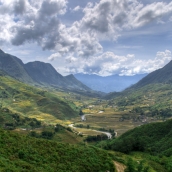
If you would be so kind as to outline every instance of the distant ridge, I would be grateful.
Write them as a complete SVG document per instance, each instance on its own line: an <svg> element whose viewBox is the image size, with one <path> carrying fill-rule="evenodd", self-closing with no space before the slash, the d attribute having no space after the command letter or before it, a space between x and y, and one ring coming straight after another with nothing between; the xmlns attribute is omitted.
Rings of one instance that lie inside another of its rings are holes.
<svg viewBox="0 0 172 172"><path fill-rule="evenodd" d="M114 92L110 93L105 96L106 99L111 99L115 97L122 96L126 96L129 92L129 94L131 93L132 94L133 92L141 90L141 89L149 86L152 87L156 84L162 85L163 84L172 84L172 61L171 61L162 68L154 71L149 74L143 78L135 84L130 87L129 87L123 91L119 93L120 92Z"/></svg>
<svg viewBox="0 0 172 172"><path fill-rule="evenodd" d="M38 61L32 62L25 64L18 58L9 54L5 53L0 49L0 70L4 71L5 72L12 77L22 82L33 85L48 86L63 89L67 89L73 91L79 91L77 90L85 91L89 91L93 93L94 91L89 88L79 81L73 76L71 76L65 77L58 73L51 64Z"/></svg>
<svg viewBox="0 0 172 172"><path fill-rule="evenodd" d="M92 75L79 73L74 75L77 79L92 89L98 91L106 92L107 93L117 91L117 92L122 91L128 87L134 84L147 75L148 74L140 74L132 76L121 76L117 75L105 76L106 77L96 75L94 74L90 74Z"/></svg>

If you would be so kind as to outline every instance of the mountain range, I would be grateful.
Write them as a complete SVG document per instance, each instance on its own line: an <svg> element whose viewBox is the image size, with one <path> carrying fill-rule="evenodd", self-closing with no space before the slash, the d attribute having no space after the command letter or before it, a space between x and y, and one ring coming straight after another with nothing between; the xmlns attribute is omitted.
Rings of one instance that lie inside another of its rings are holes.
<svg viewBox="0 0 172 172"><path fill-rule="evenodd" d="M135 84L121 92L113 92L108 94L103 98L108 99L116 99L116 101L121 102L117 104L125 104L125 106L130 105L135 105L144 107L145 105L149 107L151 106L156 109L159 108L159 109L171 107L171 99L170 95L172 94L172 61L169 62L169 63L162 68L159 69L152 72L143 78Z"/></svg>
<svg viewBox="0 0 172 172"><path fill-rule="evenodd" d="M45 86L49 86L57 88L72 90L82 91L89 92L95 92L89 88L79 81L72 75L67 76L65 77L58 73L51 64L38 61L32 62L25 64L18 58L12 55L5 53L1 50L0 51L0 69L4 71L9 75L14 78L22 82L33 85Z"/></svg>
<svg viewBox="0 0 172 172"><path fill-rule="evenodd" d="M117 75L105 76L107 77L100 76L93 74L85 74L79 73L74 75L76 78L87 86L94 90L101 91L107 93L116 91L117 92L122 91L128 87L136 83L141 79L147 75L148 74L139 74L132 76L121 76Z"/></svg>

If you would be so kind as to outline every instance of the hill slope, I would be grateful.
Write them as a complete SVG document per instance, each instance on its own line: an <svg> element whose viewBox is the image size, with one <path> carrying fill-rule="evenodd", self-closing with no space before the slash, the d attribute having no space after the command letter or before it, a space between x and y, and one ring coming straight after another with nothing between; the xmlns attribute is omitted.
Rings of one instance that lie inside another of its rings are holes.
<svg viewBox="0 0 172 172"><path fill-rule="evenodd" d="M33 81L26 71L24 67L24 65L22 61L16 57L5 53L1 50L0 51L0 69L4 71L9 75L13 77L14 77L14 78L26 83L33 83Z"/></svg>
<svg viewBox="0 0 172 172"><path fill-rule="evenodd" d="M26 64L25 63L25 68L28 73L34 81L40 84L43 84L55 86L65 87L65 81L64 77L57 72L53 67L51 64L37 61L33 62L30 62Z"/></svg>
<svg viewBox="0 0 172 172"><path fill-rule="evenodd" d="M137 83L131 87L134 88L139 88L149 84L162 83L172 83L172 61L169 62L169 63L162 68L150 73L151 74L149 74Z"/></svg>
<svg viewBox="0 0 172 172"><path fill-rule="evenodd" d="M153 105L157 105L157 106L162 104L166 105L171 103L171 99L167 96L169 94L170 96L171 92L172 74L172 61L169 62L169 63L162 68L155 71L149 74L142 79L137 83L121 92L116 92L110 93L104 97L107 99L112 99L117 98L118 100L121 99L121 101L125 102L129 102L125 105L132 104L136 106L139 106L147 103L148 107L151 103ZM139 103L139 104L135 102L142 102L142 104ZM127 100L126 100L126 96L129 99Z"/></svg>
<svg viewBox="0 0 172 172"><path fill-rule="evenodd" d="M81 82L75 78L75 76L71 74L72 75L65 76L65 78L69 84L69 87L81 90L90 91L94 91L92 90Z"/></svg>
<svg viewBox="0 0 172 172"><path fill-rule="evenodd" d="M137 151L148 152L154 155L159 155L172 156L172 147L171 149L172 141L172 120L167 120L169 121L158 123L153 123L141 126L127 132L122 135L118 138L111 141L108 146L111 149L122 152L127 153L134 151Z"/></svg>
<svg viewBox="0 0 172 172"><path fill-rule="evenodd" d="M47 118L47 121L56 122L55 120L58 119L69 119L69 118L77 116L79 113L74 104L65 102L59 98L56 92L51 91L51 93L46 90L27 85L12 78L2 72L0 72L0 103L2 107L10 109L12 112L16 112L24 116L26 116L36 118L42 120L46 118Z"/></svg>
<svg viewBox="0 0 172 172"><path fill-rule="evenodd" d="M61 172L74 172L78 171L87 172L107 171L114 172L114 166L112 160L105 151L95 148L91 147L79 146L72 145L59 143L42 139L31 138L31 137L20 135L0 129L0 171L6 171L21 172L19 171L31 172L29 171L35 172L39 171L44 172L52 172L56 171Z"/></svg>

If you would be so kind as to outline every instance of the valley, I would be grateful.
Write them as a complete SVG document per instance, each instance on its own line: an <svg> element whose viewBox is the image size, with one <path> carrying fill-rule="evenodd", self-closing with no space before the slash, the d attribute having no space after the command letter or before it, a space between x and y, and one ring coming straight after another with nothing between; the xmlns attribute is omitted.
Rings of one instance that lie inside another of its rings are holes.
<svg viewBox="0 0 172 172"><path fill-rule="evenodd" d="M0 0L0 172L172 172L172 37L172 1L166 0L90 0Z"/></svg>
<svg viewBox="0 0 172 172"><path fill-rule="evenodd" d="M28 67L25 74L26 78L18 71L17 78L11 74L7 64L2 61L4 68L0 70L0 142L3 146L0 150L0 170L10 170L14 168L17 172L24 168L26 172L32 169L38 171L44 168L53 172L57 168L68 171L80 171L84 164L89 164L87 170L92 171L100 170L98 164L102 169L114 172L116 167L117 172L123 172L130 169L131 163L134 169L129 171L135 172L146 171L154 172L158 171L171 172L171 150L169 145L171 145L171 125L172 111L171 102L172 86L170 76L166 77L164 81L160 80L153 81L149 79L153 74L149 74L135 85L128 88L121 92L113 92L108 94L92 90L83 84L71 75L64 77L57 74L52 67L47 64L36 63L37 67L41 70L40 66L43 65L49 71L43 76L40 71L35 71L39 76L39 82L35 82L34 75L27 73ZM71 165L69 162L73 156L73 152L85 152L83 161L75 159ZM45 165L38 152L42 152L42 156L47 156L41 151L50 152L50 156ZM17 141L13 138L18 138L21 143L26 142L30 142L31 146L17 145ZM46 146L41 147L42 151L38 147L37 142L47 145L52 148L55 145L51 152ZM7 149L6 144L11 145L8 149L12 153L8 156L4 149ZM96 151L98 155L90 155L95 158L88 156L90 151ZM62 161L63 154L65 161L69 163L66 167ZM8 169L8 165L11 160L14 161ZM28 83L28 78L32 78L33 82ZM31 151L34 156L33 159L28 152ZM171 69L167 64L167 68L168 74ZM167 71L165 66L161 75ZM56 159L61 165L55 165ZM6 55L14 61L13 56ZM40 167L34 164L36 162L40 163ZM33 67L35 63L28 65ZM94 166L93 170L90 170L92 165ZM164 148L162 145L165 140ZM25 70L24 66L21 71ZM104 161L106 156L107 162ZM6 70L2 70L7 66ZM54 150L58 147L59 150ZM15 61L17 66L19 64ZM60 77L59 81L56 80ZM69 84L63 87L63 85ZM153 136L154 140L151 140ZM77 162L80 162L78 166Z"/></svg>

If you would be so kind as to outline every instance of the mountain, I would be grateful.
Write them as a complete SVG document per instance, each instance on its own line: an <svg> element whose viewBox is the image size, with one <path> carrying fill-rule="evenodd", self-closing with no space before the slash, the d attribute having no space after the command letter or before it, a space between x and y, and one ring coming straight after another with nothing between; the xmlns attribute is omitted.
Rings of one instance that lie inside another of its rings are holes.
<svg viewBox="0 0 172 172"><path fill-rule="evenodd" d="M25 63L25 68L27 72L32 79L36 82L43 85L50 85L56 87L64 88L69 89L73 89L73 90L77 89L78 90L91 91L91 89L86 86L79 81L72 75L71 75L64 77L56 71L52 65L51 64L38 61L34 61L36 62L30 62L26 64Z"/></svg>
<svg viewBox="0 0 172 172"><path fill-rule="evenodd" d="M76 78L87 86L94 90L99 91L101 91L107 93L117 91L121 91L130 86L134 84L147 75L148 74L142 74L131 76L122 76L116 75L108 76L104 77L93 74L94 75L84 74L79 73L74 75Z"/></svg>
<svg viewBox="0 0 172 172"><path fill-rule="evenodd" d="M165 104L166 96L165 98L166 93L163 92L169 90L170 91L171 90L172 76L172 61L169 62L169 63L162 68L159 69L152 72L143 78L135 84L127 88L123 91L119 93L118 92L114 92L110 93L105 96L106 99L110 99L121 96L127 97L125 96L134 97L133 94L138 95L140 95L137 97L140 99L139 97L144 97L146 91L148 92L152 92L152 96L154 95L158 95L162 97L163 97L163 99L161 103L164 102ZM155 96L155 100L157 100L160 98L156 97ZM136 95L134 99L136 99L137 96Z"/></svg>
<svg viewBox="0 0 172 172"><path fill-rule="evenodd" d="M77 90L94 92L92 90L83 84L75 78L72 76L65 77L58 73L51 64L38 61L32 62L25 64L18 58L9 54L5 53L1 50L0 51L0 69L4 71L9 75L14 78L22 82L33 85L56 87L57 88L74 91Z"/></svg>
<svg viewBox="0 0 172 172"><path fill-rule="evenodd" d="M69 87L79 89L87 90L88 91L92 91L92 90L81 82L75 78L73 74L69 74L71 75L65 76L65 78L68 82L69 83Z"/></svg>
<svg viewBox="0 0 172 172"><path fill-rule="evenodd" d="M40 84L47 85L55 86L64 87L66 86L65 82L66 82L65 78L55 70L51 64L38 61L34 61L36 62L30 62L26 64L25 63L25 68L27 72L31 77L34 81Z"/></svg>
<svg viewBox="0 0 172 172"><path fill-rule="evenodd" d="M79 112L79 111L73 103L67 101L60 98L57 92L56 92L52 90L49 92L47 90L39 88L20 82L9 76L2 71L2 73L0 70L0 107L2 107L9 110L9 111L14 112L26 117L36 118L42 120L46 119L46 121L50 121L54 123L57 119L63 120L64 119L69 119L78 116Z"/></svg>
<svg viewBox="0 0 172 172"><path fill-rule="evenodd" d="M14 78L19 80L20 81L27 83L32 83L34 82L30 76L29 76L24 67L24 65L22 61L16 57L9 54L4 53L1 49L0 52L0 69L6 72L6 73Z"/></svg>
<svg viewBox="0 0 172 172"><path fill-rule="evenodd" d="M137 83L130 88L139 88L145 86L149 84L162 83L172 83L172 61L169 62L169 63L162 68L152 72L142 79Z"/></svg>

